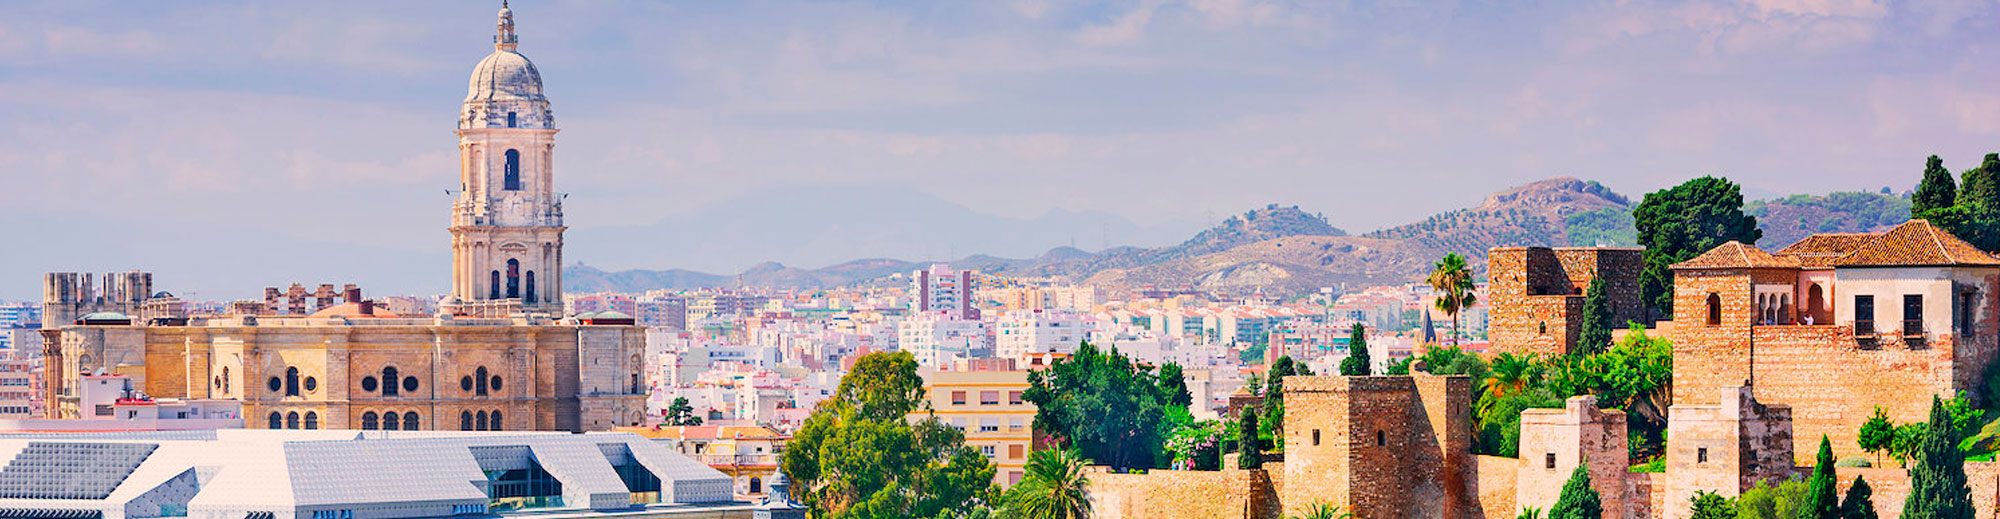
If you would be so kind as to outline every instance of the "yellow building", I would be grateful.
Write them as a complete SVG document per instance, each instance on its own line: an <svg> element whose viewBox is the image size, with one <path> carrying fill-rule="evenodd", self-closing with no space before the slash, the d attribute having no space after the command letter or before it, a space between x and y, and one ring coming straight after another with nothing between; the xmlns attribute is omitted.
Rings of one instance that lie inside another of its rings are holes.
<svg viewBox="0 0 2000 519"><path fill-rule="evenodd" d="M996 465L996 484L1011 485L1021 479L1028 454L1033 444L1032 422L1037 408L1022 398L1029 386L1028 371L1013 369L1012 363L961 363L952 371L937 371L926 374L926 392L937 419L964 431L967 446L977 449ZM927 416L920 412L911 414L913 419Z"/></svg>
<svg viewBox="0 0 2000 519"><path fill-rule="evenodd" d="M652 427L620 427L616 432L628 432L668 444L678 452L729 475L735 482L735 492L739 498L750 499L761 497L766 493L765 485L779 470L784 447L791 437L766 427L758 426L656 426Z"/></svg>

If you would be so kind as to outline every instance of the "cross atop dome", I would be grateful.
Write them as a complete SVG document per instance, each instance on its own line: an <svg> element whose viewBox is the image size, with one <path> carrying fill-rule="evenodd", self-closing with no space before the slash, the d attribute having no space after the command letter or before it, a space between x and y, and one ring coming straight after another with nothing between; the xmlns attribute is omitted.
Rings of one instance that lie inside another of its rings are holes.
<svg viewBox="0 0 2000 519"><path fill-rule="evenodd" d="M495 41L495 49L503 51L515 51L518 46L518 40L515 31L513 13L509 7L507 1L503 0L503 6L498 15L499 19Z"/></svg>

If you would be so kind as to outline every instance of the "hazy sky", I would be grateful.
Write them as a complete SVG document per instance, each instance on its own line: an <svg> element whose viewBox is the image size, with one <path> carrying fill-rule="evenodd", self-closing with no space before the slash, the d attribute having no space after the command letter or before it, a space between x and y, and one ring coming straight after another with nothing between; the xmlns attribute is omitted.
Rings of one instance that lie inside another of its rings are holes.
<svg viewBox="0 0 2000 519"><path fill-rule="evenodd" d="M1267 2L1240 0L1104 2L655 2L515 1L521 48L542 70L558 121L557 178L574 228L650 223L695 213L765 188L803 184L909 187L985 213L1028 220L1053 210L1104 210L1144 225L1200 220L1277 201L1324 213L1338 226L1361 232L1470 204L1497 189L1558 174L1597 180L1632 196L1701 174L1724 173L1762 194L1911 186L1931 152L1961 170L2000 144L2000 7L1992 2L1794 0L1665 2ZM455 116L469 70L490 48L497 1L136 2L63 0L0 2L0 220L30 239L65 233L61 256L16 239L5 242L0 297L32 298L38 269L146 267L169 258L267 262L365 249L443 254L448 189L456 186ZM109 244L133 235L166 232L205 235L200 246L149 245L139 252ZM272 251L273 243L315 243L325 247Z"/></svg>

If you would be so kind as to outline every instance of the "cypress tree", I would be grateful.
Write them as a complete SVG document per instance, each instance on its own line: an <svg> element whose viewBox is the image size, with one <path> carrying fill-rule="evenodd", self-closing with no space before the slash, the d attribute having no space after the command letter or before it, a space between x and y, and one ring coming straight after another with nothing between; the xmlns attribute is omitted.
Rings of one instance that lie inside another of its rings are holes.
<svg viewBox="0 0 2000 519"><path fill-rule="evenodd" d="M1813 471L1807 482L1807 492L1802 503L1796 509L1796 519L1840 519L1840 512L1836 499L1837 492L1834 471L1835 463L1828 438L1823 435Z"/></svg>
<svg viewBox="0 0 2000 519"><path fill-rule="evenodd" d="M1841 507L1841 519L1877 519L1877 514L1871 499L1872 490L1863 477L1858 476L1845 494Z"/></svg>
<svg viewBox="0 0 2000 519"><path fill-rule="evenodd" d="M1957 189L1951 174L1942 164L1941 158L1933 154L1927 160L1927 164L1922 178L1913 196L1911 212L1914 219L1930 210L1949 207L1957 203Z"/></svg>
<svg viewBox="0 0 2000 519"><path fill-rule="evenodd" d="M1262 467L1261 448L1258 438L1258 421L1256 409L1250 407L1244 407L1241 412L1238 434L1238 447L1239 455L1238 469L1256 469Z"/></svg>
<svg viewBox="0 0 2000 519"><path fill-rule="evenodd" d="M1612 322L1613 318L1606 292L1606 282L1600 277L1591 281L1586 292L1582 310L1583 320L1579 333L1575 353L1587 355L1604 351L1612 341Z"/></svg>
<svg viewBox="0 0 2000 519"><path fill-rule="evenodd" d="M1957 446L1961 439L1941 401L1934 395L1930 413L1930 420L1913 454L1915 464L1911 472L1911 489L1900 518L1905 519L1971 519L1974 515L1963 466L1963 455Z"/></svg>
<svg viewBox="0 0 2000 519"><path fill-rule="evenodd" d="M1556 503L1549 511L1548 519L1602 519L1601 496L1591 485L1590 478L1585 465L1579 465L1563 487Z"/></svg>
<svg viewBox="0 0 2000 519"><path fill-rule="evenodd" d="M1341 374L1347 376L1368 376L1372 374L1372 363L1365 335L1365 328L1359 323L1355 323L1351 327L1348 357L1342 360L1340 367Z"/></svg>

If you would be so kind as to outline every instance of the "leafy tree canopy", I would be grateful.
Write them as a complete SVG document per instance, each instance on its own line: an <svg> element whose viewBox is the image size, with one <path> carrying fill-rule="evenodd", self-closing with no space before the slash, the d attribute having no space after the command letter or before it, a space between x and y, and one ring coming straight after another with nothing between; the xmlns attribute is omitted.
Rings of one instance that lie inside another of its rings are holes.
<svg viewBox="0 0 2000 519"><path fill-rule="evenodd" d="M1755 219L1743 213L1744 202L1739 186L1723 178L1704 176L1670 188L1648 194L1633 211L1639 245L1646 248L1643 254L1645 266L1641 278L1642 297L1658 316L1672 316L1672 274L1668 266L1687 260L1731 240L1753 244L1762 236Z"/></svg>
<svg viewBox="0 0 2000 519"><path fill-rule="evenodd" d="M911 517L934 518L971 507L992 497L995 468L983 455L963 444L963 433L931 417L911 423L905 415L918 407L905 388L912 379L921 394L921 379L916 376L914 358L907 352L869 354L860 359L855 370L845 376L835 397L822 402L797 432L780 460L786 476L794 481L793 496L812 509L816 517L832 519L863 519Z"/></svg>

